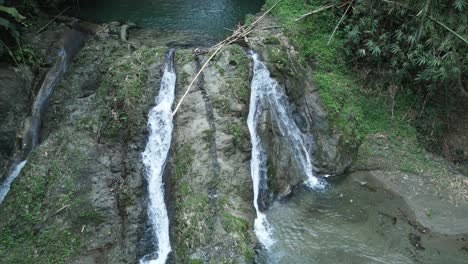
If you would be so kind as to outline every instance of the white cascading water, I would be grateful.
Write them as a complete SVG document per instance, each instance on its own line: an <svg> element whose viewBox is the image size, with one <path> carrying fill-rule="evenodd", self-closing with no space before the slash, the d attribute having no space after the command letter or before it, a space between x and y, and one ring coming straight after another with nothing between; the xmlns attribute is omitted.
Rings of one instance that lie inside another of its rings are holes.
<svg viewBox="0 0 468 264"><path fill-rule="evenodd" d="M161 84L159 94L156 99L156 106L151 109L149 113L148 125L149 129L149 138L145 150L142 154L142 160L145 166L148 185L149 200L148 213L149 220L151 224L154 236L158 241L156 255L152 253L144 257L140 261L141 264L165 264L171 249L169 234L169 221L164 198L164 191L163 174L167 158L171 143L173 127L172 105L174 101L175 93L176 75L173 63L174 50L169 50L166 59L166 63L164 73L161 80Z"/></svg>
<svg viewBox="0 0 468 264"><path fill-rule="evenodd" d="M257 131L258 116L259 118L262 108L262 98L264 95L264 91L268 84L263 73L261 71L257 55L253 54L252 56L254 60L254 75L251 84L251 92L249 110L247 122L251 140L252 147L251 170L251 175L253 184L254 198L254 205L256 212L256 218L254 222L254 231L261 244L267 249L275 243L271 236L271 229L264 213L260 211L258 203L260 183L261 179L265 179L267 170L266 163L266 154L261 145L261 141Z"/></svg>
<svg viewBox="0 0 468 264"><path fill-rule="evenodd" d="M12 167L12 169L10 173L8 175L5 181L2 185L0 189L0 204L1 204L8 193L10 189L12 183L18 176L25 165L27 161L25 160L21 162Z"/></svg>
<svg viewBox="0 0 468 264"><path fill-rule="evenodd" d="M287 139L297 161L302 168L308 178L304 182L309 188L320 189L326 184L314 176L310 155L304 141L303 135L292 118L288 100L277 81L271 78L268 69L264 63L259 60L258 54L251 53L254 63L254 74L251 85L251 91L250 106L248 118L248 125L251 137L252 149L251 171L254 193L254 205L257 215L254 226L256 235L263 246L268 249L274 242L271 236L271 229L265 215L259 209L258 202L260 179L266 179L267 175L266 161L267 159L266 153L262 147L259 136L257 132L257 122L262 110L262 105L267 102L270 106L269 108L275 120L281 135Z"/></svg>

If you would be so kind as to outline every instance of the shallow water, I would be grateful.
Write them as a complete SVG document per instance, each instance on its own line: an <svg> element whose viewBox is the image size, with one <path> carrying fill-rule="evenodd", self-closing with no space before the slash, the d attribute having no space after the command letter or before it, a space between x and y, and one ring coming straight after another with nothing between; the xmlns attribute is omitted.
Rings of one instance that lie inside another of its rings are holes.
<svg viewBox="0 0 468 264"><path fill-rule="evenodd" d="M330 185L327 190L319 191L302 188L296 190L292 198L283 203L277 202L267 211L267 216L273 228L273 237L277 242L267 251L260 252L260 263L360 263L414 263L409 254L412 250L407 238L408 225L401 223L395 223L396 219L391 217L386 211L391 207L392 200L384 193L374 192L349 179L337 185Z"/></svg>
<svg viewBox="0 0 468 264"><path fill-rule="evenodd" d="M230 29L233 29L239 22L243 21L245 16L250 13L253 14L259 12L264 2L263 0L137 0L103 0L99 1L86 1L81 4L80 12L80 16L86 19L99 22L106 21L130 21L142 27L152 28L173 31L188 31L197 34L202 34L211 39L216 40L222 39L230 34Z"/></svg>

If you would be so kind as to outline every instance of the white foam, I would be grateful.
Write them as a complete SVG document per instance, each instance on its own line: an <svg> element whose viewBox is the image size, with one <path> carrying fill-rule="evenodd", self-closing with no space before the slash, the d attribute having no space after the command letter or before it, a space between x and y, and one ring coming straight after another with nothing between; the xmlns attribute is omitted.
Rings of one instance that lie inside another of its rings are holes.
<svg viewBox="0 0 468 264"><path fill-rule="evenodd" d="M25 160L19 163L14 166L11 172L7 177L5 181L2 185L0 189L0 204L1 204L8 193L10 189L12 183L19 175L24 166L26 165L27 161L28 160Z"/></svg>
<svg viewBox="0 0 468 264"><path fill-rule="evenodd" d="M172 65L172 54L167 57L165 70L162 79L159 94L156 99L157 105L150 110L149 114L148 125L150 133L147 145L145 150L142 154L142 159L146 169L146 175L148 182L149 203L148 210L148 216L152 226L153 234L156 238L158 242L157 259L148 259L151 257L146 256L140 260L140 263L149 264L165 264L171 249L169 234L169 221L164 198L164 191L163 174L167 158L171 143L173 127L172 109L172 105L174 101L175 93L176 74Z"/></svg>

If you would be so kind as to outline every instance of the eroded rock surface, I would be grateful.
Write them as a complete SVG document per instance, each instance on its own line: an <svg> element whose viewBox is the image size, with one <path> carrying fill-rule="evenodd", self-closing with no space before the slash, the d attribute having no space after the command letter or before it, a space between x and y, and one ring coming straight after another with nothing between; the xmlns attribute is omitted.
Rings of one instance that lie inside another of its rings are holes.
<svg viewBox="0 0 468 264"><path fill-rule="evenodd" d="M196 260L207 263L222 263L229 261L236 263L252 263L254 255L253 248L255 240L252 231L253 213L252 196L249 163L249 140L246 125L247 105L249 90L249 59L241 47L234 45L229 47L211 63L180 109L175 118L175 133L173 139L173 154L169 163L169 171L170 195L172 199L172 224L171 229L174 247L174 263L189 263ZM188 50L178 52L176 61L178 78L177 99L180 98L199 67L199 61L206 61L207 55L195 59ZM235 65L229 61L236 61Z"/></svg>

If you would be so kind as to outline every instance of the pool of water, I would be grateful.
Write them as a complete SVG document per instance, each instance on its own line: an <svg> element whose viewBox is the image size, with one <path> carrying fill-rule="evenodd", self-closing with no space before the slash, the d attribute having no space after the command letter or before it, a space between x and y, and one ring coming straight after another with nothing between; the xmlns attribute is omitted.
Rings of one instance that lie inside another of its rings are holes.
<svg viewBox="0 0 468 264"><path fill-rule="evenodd" d="M101 0L99 1L82 1L80 7L79 16L85 19L98 22L113 21L132 22L142 27L173 31L185 31L204 35L208 38L214 40L220 40L229 35L231 31L238 23L242 22L247 14L254 14L259 12L265 0Z"/></svg>
<svg viewBox="0 0 468 264"><path fill-rule="evenodd" d="M283 203L277 202L267 211L267 217L273 229L273 237L277 242L267 251L261 252L259 263L279 263L283 264L304 263L354 263L358 264L373 263L388 263L397 264L415 263L411 253L415 250L408 240L408 233L411 228L403 221L398 221L388 212L397 209L391 196L365 188L355 181L349 179L339 184L331 185L326 191L316 191L303 188L297 189L293 197Z"/></svg>

